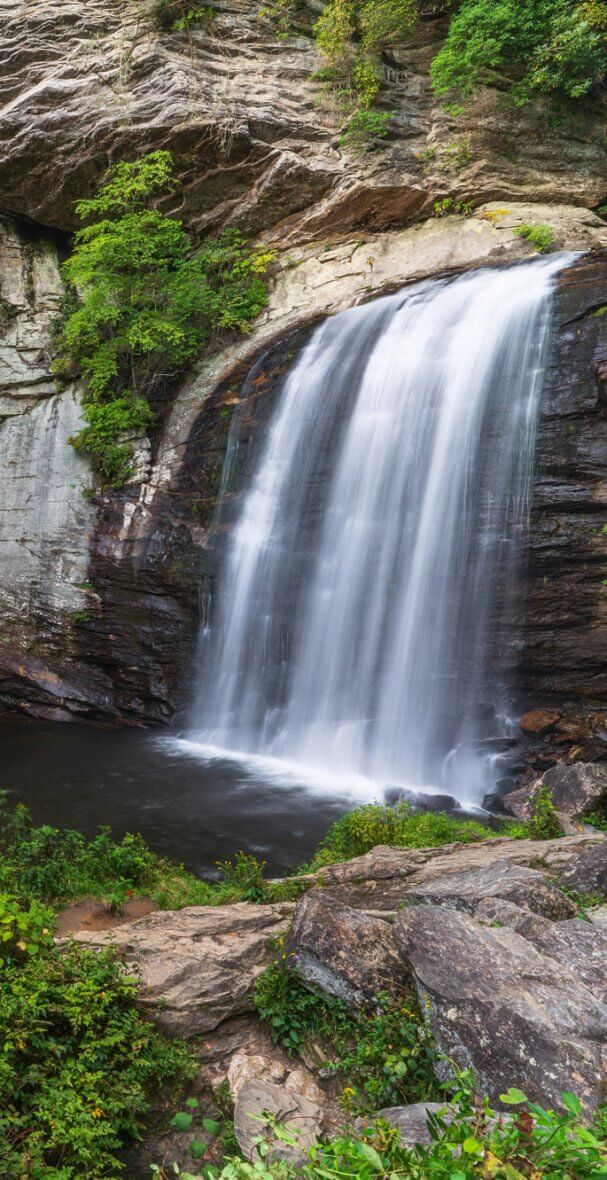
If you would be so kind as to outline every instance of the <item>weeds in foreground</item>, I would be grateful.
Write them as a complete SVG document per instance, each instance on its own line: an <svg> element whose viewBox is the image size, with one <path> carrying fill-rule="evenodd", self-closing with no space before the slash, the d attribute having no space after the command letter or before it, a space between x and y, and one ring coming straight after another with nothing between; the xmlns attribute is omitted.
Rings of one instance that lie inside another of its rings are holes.
<svg viewBox="0 0 607 1180"><path fill-rule="evenodd" d="M118 1176L123 1167L119 1152L126 1136L139 1136L152 1093L165 1085L180 1086L197 1071L195 1055L181 1040L167 1040L137 1012L135 979L127 977L113 950L95 950L76 944L58 947L50 936L53 917L36 902L22 910L14 899L2 898L0 917L4 955L0 977L0 1175L63 1180L95 1180L102 1176Z"/></svg>
<svg viewBox="0 0 607 1180"><path fill-rule="evenodd" d="M262 974L257 983L254 1002L259 1017L268 1027L273 1039L291 1054L299 1054L312 1041L325 1057L327 1068L331 1069L342 1085L342 1104L349 1113L360 1115L391 1105L428 1100L437 1096L437 1085L433 1071L434 1051L431 1036L412 996L397 1000L385 994L379 996L375 1005L364 1011L351 1012L343 1001L317 993L304 983L293 968L284 947L284 938L278 938L275 944L276 956L274 961Z"/></svg>
<svg viewBox="0 0 607 1180"><path fill-rule="evenodd" d="M210 1161L202 1165L195 1176L176 1167L168 1174L157 1165L152 1169L155 1176L164 1180L170 1175L180 1175L182 1180L273 1180L371 1180L378 1177L402 1180L471 1180L475 1177L500 1180L589 1180L607 1175L606 1117L600 1113L591 1127L584 1124L581 1102L570 1092L563 1092L561 1111L547 1110L529 1101L523 1092L513 1087L499 1096L501 1110L496 1111L488 1100L477 1097L473 1073L454 1069L454 1081L443 1085L444 1109L427 1117L431 1144L407 1146L396 1128L381 1119L370 1120L367 1125L348 1129L334 1139L317 1143L304 1153L302 1161L293 1164L288 1156L298 1149L298 1133L265 1114L266 1135L259 1135L253 1159L231 1158L219 1166Z"/></svg>

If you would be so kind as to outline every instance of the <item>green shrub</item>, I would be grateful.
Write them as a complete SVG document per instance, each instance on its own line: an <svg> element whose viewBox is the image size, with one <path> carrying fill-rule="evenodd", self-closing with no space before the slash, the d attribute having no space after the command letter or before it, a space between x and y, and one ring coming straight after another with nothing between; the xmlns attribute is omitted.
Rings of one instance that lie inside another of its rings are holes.
<svg viewBox="0 0 607 1180"><path fill-rule="evenodd" d="M555 242L555 235L552 227L546 224L523 224L514 229L515 234L530 243L538 253L543 253L549 250Z"/></svg>
<svg viewBox="0 0 607 1180"><path fill-rule="evenodd" d="M552 795L548 787L542 783L535 797L533 804L533 813L529 828L530 837L537 840L544 840L561 837L563 833L563 829L552 800Z"/></svg>
<svg viewBox="0 0 607 1180"><path fill-rule="evenodd" d="M52 932L53 914L36 900L32 900L27 908L22 907L17 899L9 894L0 893L0 970L10 965L24 961L29 956L35 956L46 947L54 945Z"/></svg>
<svg viewBox="0 0 607 1180"><path fill-rule="evenodd" d="M154 420L153 405L161 405L170 387L216 332L223 330L244 330L267 303L267 291L263 276L273 255L249 250L238 231L226 231L217 238L208 240L195 253L183 224L153 207L159 198L172 194L177 187L171 154L157 150L133 162L122 162L110 168L96 196L76 203L78 217L90 223L76 233L73 253L62 268L69 294L79 297L79 304L68 314L57 337L56 374L68 379L81 372L88 386L82 411L87 424L71 441L77 449L89 455L105 486L121 487L132 472L132 436L148 430Z"/></svg>
<svg viewBox="0 0 607 1180"><path fill-rule="evenodd" d="M355 111L341 135L339 141L342 146L349 147L356 152L362 151L385 137L388 132L388 126L394 112L363 108Z"/></svg>
<svg viewBox="0 0 607 1180"><path fill-rule="evenodd" d="M274 962L262 973L257 982L254 997L254 1004L260 1019L267 1024L274 1042L283 1046L289 1054L300 1053L309 1037L316 1035L332 1039L347 1028L348 1020L347 1009L341 1001L328 999L315 993L308 988L292 968L284 949L284 939L277 939L275 945L277 956Z"/></svg>
<svg viewBox="0 0 607 1180"><path fill-rule="evenodd" d="M339 142L359 152L385 138L391 113L374 110L373 106L382 86L382 50L403 38L418 17L418 0L327 0L314 28L315 41L326 65L317 76L336 97L348 121Z"/></svg>
<svg viewBox="0 0 607 1180"><path fill-rule="evenodd" d="M197 1068L193 1056L181 1041L167 1041L136 1011L136 982L126 977L112 950L98 952L76 945L57 948L39 926L40 914L34 916L37 933L31 946L32 907L23 917L26 947L20 960L3 965L0 980L0 1152L2 1175L80 1180L117 1175L123 1168L118 1154L126 1137L139 1134L151 1092L169 1083L183 1082Z"/></svg>
<svg viewBox="0 0 607 1180"><path fill-rule="evenodd" d="M187 905L215 905L239 901L275 901L295 899L308 884L295 879L274 883L263 880L264 865L248 854L239 853L234 860L220 863L223 881L215 883L206 882L152 852L139 834L128 834L116 841L107 827L102 827L90 840L77 831L44 825L35 827L27 810L21 806L11 810L0 792L0 887L17 896L22 904L35 900L55 908L92 896L106 901L113 912L118 912L130 894L148 894L161 909L180 908Z"/></svg>
<svg viewBox="0 0 607 1180"><path fill-rule="evenodd" d="M366 804L346 814L333 824L307 867L312 871L326 865L345 860L364 854L376 845L383 844L401 847L433 847L455 842L469 843L502 835L521 838L528 835L528 828L521 824L505 824L501 831L496 832L473 820L461 820L442 812L414 812L404 800L393 807L377 804Z"/></svg>
<svg viewBox="0 0 607 1180"><path fill-rule="evenodd" d="M596 810L589 813L584 817L585 822L598 829L607 832L607 815L604 811Z"/></svg>
<svg viewBox="0 0 607 1180"><path fill-rule="evenodd" d="M0 885L17 894L22 902L35 900L51 906L57 906L92 895L97 896L121 884L127 889L142 890L151 886L158 871L159 860L146 846L140 836L127 834L121 841L114 841L108 828L103 828L90 840L74 830L60 830L46 825L36 828L25 808L7 809L6 799L0 801L0 849L3 857L0 866Z"/></svg>
<svg viewBox="0 0 607 1180"><path fill-rule="evenodd" d="M607 63L607 45L605 37L607 10L604 0L573 4L568 0L465 0L452 16L446 42L432 62L431 73L438 94L457 92L468 98L479 81L490 80L496 71L505 71L511 78L515 102L524 103L536 92L558 93L572 99L579 98L604 79Z"/></svg>
<svg viewBox="0 0 607 1180"><path fill-rule="evenodd" d="M277 959L260 975L253 1000L260 1019L267 1024L274 1041L283 1046L289 1054L300 1054L310 1038L322 1042L327 1060L342 1083L342 1101L346 1109L353 1113L369 1112L388 1105L429 1099L435 1095L436 1085L433 1069L434 1056L431 1037L413 1000L391 1000L387 995L381 996L372 1010L351 1013L342 1001L316 993L301 980L284 950L284 938L276 941Z"/></svg>
<svg viewBox="0 0 607 1180"><path fill-rule="evenodd" d="M157 30L164 31L175 29L181 31L185 31L193 24L200 21L211 21L214 16L214 11L210 4L202 2L202 0L153 0L151 11L152 23Z"/></svg>

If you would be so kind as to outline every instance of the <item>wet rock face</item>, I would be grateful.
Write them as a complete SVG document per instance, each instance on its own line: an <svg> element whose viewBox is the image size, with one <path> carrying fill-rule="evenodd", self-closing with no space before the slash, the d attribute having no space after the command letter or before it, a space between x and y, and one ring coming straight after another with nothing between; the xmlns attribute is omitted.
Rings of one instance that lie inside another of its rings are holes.
<svg viewBox="0 0 607 1180"><path fill-rule="evenodd" d="M607 452L607 406L603 400L600 372L607 359L607 323L601 312L607 288L607 258L602 255L583 258L561 274L555 303L553 345L542 402L537 449L537 467L529 546L530 597L522 653L521 687L527 708L552 702L572 702L584 705L601 704L607 693L607 586L607 537L603 531L607 506L605 459ZM580 744L574 737L571 746Z"/></svg>
<svg viewBox="0 0 607 1180"><path fill-rule="evenodd" d="M274 1044L254 1013L253 992L260 973L277 955L272 936L290 929L285 945L291 967L314 994L342 998L362 1011L375 1012L379 990L401 1004L417 988L421 1012L432 1031L440 1054L475 1072L476 1088L499 1106L499 1095L515 1084L541 1105L559 1108L562 1090L574 1090L590 1114L602 1100L607 1038L607 928L598 909L583 916L559 890L570 870L606 854L607 836L597 833L544 841L503 840L420 849L376 848L361 857L321 870L306 882L320 886L302 895L296 904L256 905L248 903L157 912L108 930L82 930L75 938L91 946L114 944L130 972L139 977L139 1002L147 1015L169 1033L194 1038L201 1066L195 1083L199 1093L227 1081L235 1106L235 1130L242 1150L248 1155L266 1111L300 1131L298 1151L321 1135L334 1136L343 1124L344 1112L336 1100L346 1078L329 1078L326 1066L334 1052L322 1038L308 1040L299 1060ZM379 1111L411 1143L428 1141L427 1116L439 1110L435 1103ZM510 884L530 869L536 896L541 897L541 883L561 897L562 907L535 913L522 896L515 904ZM386 888L395 911L378 916L362 911L370 899L387 901ZM466 890L466 913L453 905L466 877L476 885ZM449 1077L449 1061L438 1055L434 1068L442 1081ZM155 1157L181 1150L169 1137ZM433 904L425 904L420 887L424 884Z"/></svg>

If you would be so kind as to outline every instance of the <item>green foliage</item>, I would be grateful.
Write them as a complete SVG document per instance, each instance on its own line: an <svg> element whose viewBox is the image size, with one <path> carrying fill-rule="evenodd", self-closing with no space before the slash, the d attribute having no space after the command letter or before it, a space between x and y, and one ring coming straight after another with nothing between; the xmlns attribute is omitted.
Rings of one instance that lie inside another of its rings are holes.
<svg viewBox="0 0 607 1180"><path fill-rule="evenodd" d="M434 1071L434 1049L431 1035L412 998L407 1003L396 1004L384 996L380 998L376 1011L357 1015L351 1023L347 1037L337 1044L338 1055L334 1066L348 1083L342 1094L342 1100L346 1108L357 1114L372 1112L388 1106L435 1099L439 1096Z"/></svg>
<svg viewBox="0 0 607 1180"><path fill-rule="evenodd" d="M604 79L607 66L607 41L599 29L592 27L587 17L584 4L558 15L553 22L549 40L537 48L529 79L531 87L545 93L555 92L573 99L579 99L588 93L596 84Z"/></svg>
<svg viewBox="0 0 607 1180"><path fill-rule="evenodd" d="M37 954L29 946L21 961L5 964L0 979L0 1036L3 1048L0 1058L0 1174L6 1176L45 1177L69 1180L115 1176L122 1170L119 1153L124 1137L139 1134L151 1091L169 1083L182 1082L196 1071L195 1058L181 1041L166 1041L139 1014L135 1004L136 982L126 976L113 951L96 952L74 944L60 949L49 943L40 926ZM31 927L31 906L23 921Z"/></svg>
<svg viewBox="0 0 607 1180"><path fill-rule="evenodd" d="M233 861L218 862L218 867L222 873L224 886L229 890L234 890L243 900L253 902L262 902L267 900L267 886L263 879L263 871L265 867L265 862L260 862L253 856L240 851Z"/></svg>
<svg viewBox="0 0 607 1180"><path fill-rule="evenodd" d="M90 895L98 896L121 885L127 890L143 890L153 885L159 863L158 859L146 846L139 835L127 835L120 841L114 841L108 828L102 828L90 841L77 831L56 829L47 825L35 828L26 809L18 806L14 811L8 809L4 798L0 803L0 848L2 855L0 866L0 888L9 890L20 898L22 903L34 901L55 907Z"/></svg>
<svg viewBox="0 0 607 1180"><path fill-rule="evenodd" d="M475 821L457 819L442 812L414 812L404 800L393 807L377 804L366 804L348 813L333 824L309 865L310 871L364 854L376 845L383 844L401 847L434 847L454 842L468 843L503 835L522 838L529 834L525 825L506 824L501 831L496 832Z"/></svg>
<svg viewBox="0 0 607 1180"><path fill-rule="evenodd" d="M464 140L460 140L452 143L445 148L442 154L440 169L460 171L469 166L474 161L474 155L468 141Z"/></svg>
<svg viewBox="0 0 607 1180"><path fill-rule="evenodd" d="M563 836L563 829L552 801L552 795L548 787L542 783L533 802L533 814L530 826L530 835L533 839L542 840L555 838Z"/></svg>
<svg viewBox="0 0 607 1180"><path fill-rule="evenodd" d="M434 1058L431 1037L412 1001L398 1003L385 996L379 997L375 1010L351 1014L342 1001L317 994L304 984L292 967L284 948L284 940L277 941L277 957L257 981L254 1002L260 1019L267 1024L274 1041L282 1045L289 1054L300 1053L309 1040L321 1041L332 1068L344 1083L341 1102L352 1113L369 1112L385 1106L433 1098L436 1090L433 1068Z"/></svg>
<svg viewBox="0 0 607 1180"><path fill-rule="evenodd" d="M67 317L58 336L55 371L66 379L81 372L88 386L83 411L87 425L72 441L77 449L88 454L106 486L120 487L132 472L132 437L149 429L155 419L151 406L161 404L170 386L218 330L247 330L249 322L265 307L267 293L263 276L272 257L268 252L250 252L238 231L226 231L192 254L192 244L183 224L153 207L158 198L172 193L177 187L171 154L157 150L133 162L122 162L110 168L96 196L76 203L79 219L91 222L76 233L73 253L62 269L68 291L80 301Z"/></svg>
<svg viewBox="0 0 607 1180"><path fill-rule="evenodd" d="M464 0L452 16L446 41L432 63L431 74L438 94L458 93L466 99L479 82L492 80L497 72L508 74L512 81L514 101L519 103L527 102L534 92L557 93L571 99L579 99L604 79L607 66L607 6L603 0L595 0L591 3L573 3L569 0Z"/></svg>
<svg viewBox="0 0 607 1180"><path fill-rule="evenodd" d="M266 0L259 10L258 17L261 22L268 22L271 26L275 35L279 40L283 40L290 36L293 31L293 19L300 5L300 0Z"/></svg>
<svg viewBox="0 0 607 1180"><path fill-rule="evenodd" d="M431 73L436 93L466 100L479 82L509 83L514 101L521 105L539 92L575 100L584 96L603 81L607 72L607 0L476 0L462 0L452 10L446 42L432 62ZM346 121L339 143L360 152L386 136L390 113L373 109L382 85L382 53L404 39L419 16L419 0L325 0L313 30L316 43L326 65L316 76L335 97ZM270 20L280 37L288 36L298 0L267 0L259 15ZM447 103L450 114L457 116L465 109L461 101ZM187 0L156 0L162 6L187 5ZM453 167L462 168L472 161L467 156L452 160Z"/></svg>
<svg viewBox="0 0 607 1180"><path fill-rule="evenodd" d="M153 853L138 834L128 834L118 841L113 838L109 828L103 826L90 840L77 831L47 826L35 827L27 810L22 805L12 810L6 806L6 797L0 794L0 887L17 896L22 904L34 901L56 908L91 896L102 898L113 912L119 912L127 897L134 894L147 894L162 909L180 908L187 905L218 905L242 900L255 901L294 900L307 886L307 882L295 879L274 883L263 880L264 865L248 854L239 853L234 860L219 863L224 879L217 884L203 881Z"/></svg>
<svg viewBox="0 0 607 1180"><path fill-rule="evenodd" d="M306 1042L312 1036L320 1036L333 1040L348 1029L349 1019L345 1005L340 1000L332 1000L311 991L294 971L284 950L284 937L275 940L276 959L258 978L253 1001L260 1018L268 1026L274 1042L282 1045L289 1054L300 1053Z"/></svg>
<svg viewBox="0 0 607 1180"><path fill-rule="evenodd" d="M317 46L325 62L325 69L317 75L338 98L348 121L339 142L360 151L385 137L391 116L390 112L371 110L382 86L382 70L381 53L383 49L401 39L409 31L417 16L417 0L328 0L313 28Z"/></svg>
<svg viewBox="0 0 607 1180"><path fill-rule="evenodd" d="M16 898L6 893L0 893L0 969L23 961L29 956L35 956L46 947L54 945L52 932L53 914L37 901L32 899L27 908L23 908Z"/></svg>
<svg viewBox="0 0 607 1180"><path fill-rule="evenodd" d="M365 108L360 108L354 112L345 129L339 137L340 145L350 147L355 153L363 151L387 136L389 123L392 116L392 112Z"/></svg>
<svg viewBox="0 0 607 1180"><path fill-rule="evenodd" d="M585 822L598 829L607 832L607 814L600 810L595 810L585 815Z"/></svg>
<svg viewBox="0 0 607 1180"><path fill-rule="evenodd" d="M499 1098L503 1104L522 1107L508 1120L474 1095L473 1078L469 1071L456 1071L455 1085L444 1086L457 1113L451 1122L440 1113L428 1119L432 1142L428 1146L406 1146L397 1129L380 1119L360 1129L349 1128L338 1137L312 1146L304 1164L288 1164L288 1148L297 1148L297 1133L271 1123L272 1141L259 1137L255 1159L230 1159L222 1168L204 1167L204 1180L314 1180L376 1180L381 1177L399 1180L471 1180L475 1177L500 1180L588 1180L606 1175L607 1156L604 1121L600 1115L592 1126L584 1125L581 1104L571 1092L562 1094L562 1111L557 1113L528 1102L523 1093L513 1088Z"/></svg>
<svg viewBox="0 0 607 1180"><path fill-rule="evenodd" d="M529 242L538 253L543 253L549 250L555 242L555 235L552 227L546 224L523 224L520 226L516 227L514 231L516 235Z"/></svg>
<svg viewBox="0 0 607 1180"><path fill-rule="evenodd" d="M164 31L175 29L179 31L185 31L196 22L213 20L214 10L210 5L199 0L153 0L151 11L152 23L157 30Z"/></svg>
<svg viewBox="0 0 607 1180"><path fill-rule="evenodd" d="M472 214L474 210L474 201L457 202L451 197L447 197L434 202L433 211L433 217L441 217L454 214L464 216L468 216Z"/></svg>

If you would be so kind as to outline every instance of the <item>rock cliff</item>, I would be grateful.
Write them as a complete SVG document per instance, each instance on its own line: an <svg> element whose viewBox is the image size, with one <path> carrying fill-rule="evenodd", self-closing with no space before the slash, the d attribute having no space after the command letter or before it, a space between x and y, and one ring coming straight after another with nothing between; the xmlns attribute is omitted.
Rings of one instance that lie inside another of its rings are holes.
<svg viewBox="0 0 607 1180"><path fill-rule="evenodd" d="M513 233L522 221L545 221L555 228L557 246L583 255L562 276L557 297L552 361L542 414L534 518L530 541L531 600L524 649L512 651L528 705L551 700L586 711L604 696L607 641L604 520L605 362L606 227L595 211L607 195L602 103L558 124L544 102L521 111L505 107L498 90L484 88L463 115L447 114L433 99L426 69L446 29L443 5L428 2L413 37L384 58L385 104L395 111L385 143L358 157L340 146L338 112L323 102L312 76L319 63L305 18L295 34L281 41L269 27L258 4L216 3L214 19L181 32L158 32L144 0L80 3L0 0L2 59L0 70L0 247L0 431L5 435L0 539L3 642L0 652L0 699L4 705L51 717L89 716L134 723L167 722L184 699L196 630L200 579L213 573L211 523L231 406L247 382L261 379L268 400L309 325L327 314L418 278L529 257L532 249ZM251 336L202 361L187 378L149 446L141 448L135 480L121 492L90 497L90 470L66 442L79 423L79 389L58 390L50 372L50 328L63 294L57 265L69 246L74 200L89 193L109 162L157 147L170 147L185 185L170 211L183 218L196 237L229 223L274 244L278 257L268 307ZM474 201L474 216L431 217L436 200ZM517 623L527 592L521 585Z"/></svg>

